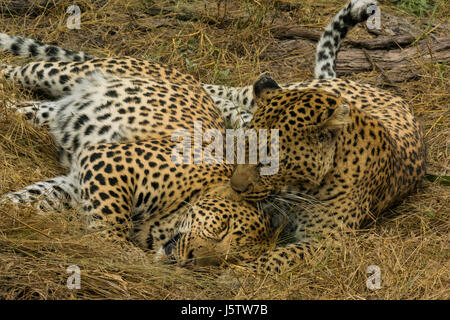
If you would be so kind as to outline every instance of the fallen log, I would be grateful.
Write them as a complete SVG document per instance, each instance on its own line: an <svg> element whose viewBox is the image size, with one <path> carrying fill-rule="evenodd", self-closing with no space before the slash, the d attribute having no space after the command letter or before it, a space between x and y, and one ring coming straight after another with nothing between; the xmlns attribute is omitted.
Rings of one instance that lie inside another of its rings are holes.
<svg viewBox="0 0 450 320"><path fill-rule="evenodd" d="M421 40L417 45L403 49L399 49L383 50L379 49L375 50L366 50L358 48L346 47L341 50L338 55L336 67L338 75L343 75L370 71L376 69L384 71L384 76L388 78L390 82L395 83L411 80L420 76L421 65L424 63L440 63L450 61L450 37L437 38L436 41L428 40Z"/></svg>
<svg viewBox="0 0 450 320"><path fill-rule="evenodd" d="M34 1L16 0L11 1L4 1L0 2L0 14L28 15L37 15L42 13L42 8L47 8L54 7L59 0Z"/></svg>

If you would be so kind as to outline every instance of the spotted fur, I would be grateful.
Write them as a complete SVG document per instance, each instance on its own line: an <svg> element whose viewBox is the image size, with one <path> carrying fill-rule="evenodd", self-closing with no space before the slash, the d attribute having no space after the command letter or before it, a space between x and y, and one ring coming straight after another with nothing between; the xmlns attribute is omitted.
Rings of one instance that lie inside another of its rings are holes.
<svg viewBox="0 0 450 320"><path fill-rule="evenodd" d="M206 109L199 106L212 102L210 98L190 76L186 76L172 69L157 70L154 65L145 79L139 76L116 76L117 68L130 69L144 67L144 62L132 59L95 59L88 62L81 63L85 68L79 66L77 62L68 63L62 62L40 62L28 64L23 67L8 67L2 70L6 78L25 86L48 91L53 96L62 98L54 102L32 106L37 109L32 119L35 123L48 125L60 150L60 161L66 167L70 167L73 154L91 144L106 142L119 142L139 140L159 136L169 135L177 128L192 130L194 121L202 121L204 129L223 128L219 111L215 108ZM105 73L98 72L96 68L101 68Z"/></svg>

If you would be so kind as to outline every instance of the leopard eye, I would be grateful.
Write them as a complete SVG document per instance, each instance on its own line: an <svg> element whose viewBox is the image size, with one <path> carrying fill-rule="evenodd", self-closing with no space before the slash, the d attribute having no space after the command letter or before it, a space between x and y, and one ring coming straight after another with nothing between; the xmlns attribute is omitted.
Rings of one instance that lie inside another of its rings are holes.
<svg viewBox="0 0 450 320"><path fill-rule="evenodd" d="M216 236L216 240L220 241L228 234L229 226L229 221L227 220L228 221L223 221L220 225L219 229Z"/></svg>

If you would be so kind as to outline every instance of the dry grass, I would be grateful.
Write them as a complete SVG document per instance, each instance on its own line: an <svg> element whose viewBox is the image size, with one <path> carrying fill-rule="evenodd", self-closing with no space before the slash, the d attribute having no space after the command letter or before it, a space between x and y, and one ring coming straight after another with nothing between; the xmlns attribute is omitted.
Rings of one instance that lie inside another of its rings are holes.
<svg viewBox="0 0 450 320"><path fill-rule="evenodd" d="M340 250L326 249L303 261L292 272L276 277L257 276L234 269L215 268L196 272L172 266L156 265L144 252L129 244L113 245L86 231L82 218L75 212L42 216L30 208L0 204L0 298L9 299L236 299L450 299L450 191L448 186L425 181L417 192L389 211L368 230L344 240ZM251 83L260 72L268 70L278 79L285 82L311 78L313 65L301 59L312 58L314 47L285 50L286 44L271 35L272 26L282 24L322 28L331 16L346 1L269 1L263 0L229 1L123 1L84 1L79 1L83 13L81 30L66 29L65 8L73 2L65 1L35 17L2 16L2 32L32 37L73 49L82 49L98 56L127 55L167 63L193 75L203 82L239 85ZM0 194L61 173L51 140L45 131L34 129L22 119L11 114L4 106L6 100L29 99L31 94L1 81L0 100ZM396 89L412 105L423 127L428 151L428 171L438 175L450 175L450 142L449 65L416 61L423 71L420 80L399 85ZM381 270L381 290L369 291L366 286L366 267L377 264ZM81 270L81 290L68 290L66 267L77 264ZM380 1L384 10L405 16L423 30L431 19L423 21L386 1ZM431 2L439 8L433 13L432 20L447 25L450 11L446 0ZM376 71L351 76L351 78L376 84L377 75ZM1 61L19 63L21 59L1 54ZM170 9L157 14L149 8L153 5ZM350 37L365 36L361 29L351 33Z"/></svg>

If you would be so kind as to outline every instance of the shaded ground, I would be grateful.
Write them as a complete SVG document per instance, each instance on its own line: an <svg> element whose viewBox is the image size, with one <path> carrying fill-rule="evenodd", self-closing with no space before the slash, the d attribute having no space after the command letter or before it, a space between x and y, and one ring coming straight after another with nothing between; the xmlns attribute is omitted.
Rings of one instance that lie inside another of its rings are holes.
<svg viewBox="0 0 450 320"><path fill-rule="evenodd" d="M38 217L33 209L0 204L0 298L15 299L95 298L204 299L450 299L450 188L439 181L433 182L425 180L418 191L390 210L367 231L347 238L339 251L328 248L305 260L292 272L276 277L247 274L238 269L212 269L196 272L180 268L155 265L142 251L128 244L112 245L86 232L82 218L73 212ZM71 49L81 49L98 56L127 55L166 63L193 75L202 82L235 85L251 84L260 73L267 70L282 83L312 78L314 44L300 39L283 39L276 33L277 28L301 26L322 30L326 23L346 1L255 1L186 1L137 1L84 1L78 1L82 13L80 30L67 29L65 10L73 1L58 1L55 6L19 15L4 14L0 16L3 32L35 38ZM418 59L410 62L412 68L420 70L417 79L401 83L387 83L376 66L365 72L341 76L381 86L400 95L411 104L423 127L428 151L428 172L438 176L450 176L450 102L448 63ZM0 195L62 172L55 159L55 148L45 131L32 128L22 119L8 112L4 106L6 101L31 99L30 94L3 81L0 86ZM447 0L433 1L426 10L404 10L388 1L381 1L381 11L402 17L418 29L424 38L448 36L450 9ZM366 268L370 265L380 266L382 281L380 290L371 291L366 288ZM81 270L81 290L68 290L66 267L77 264ZM350 40L372 37L360 26L349 35ZM1 62L20 63L22 59L0 53Z"/></svg>

